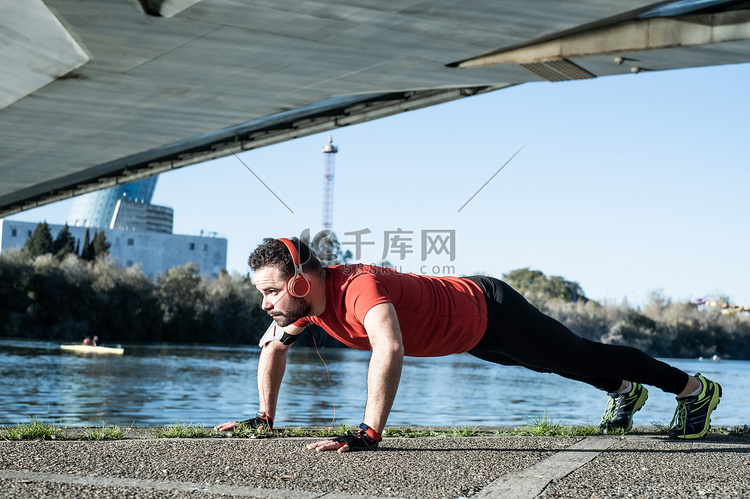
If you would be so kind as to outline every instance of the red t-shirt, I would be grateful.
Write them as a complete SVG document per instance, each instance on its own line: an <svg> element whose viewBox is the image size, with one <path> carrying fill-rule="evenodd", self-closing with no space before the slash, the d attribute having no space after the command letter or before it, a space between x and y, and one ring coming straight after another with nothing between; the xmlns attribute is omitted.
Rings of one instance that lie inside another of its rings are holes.
<svg viewBox="0 0 750 499"><path fill-rule="evenodd" d="M366 314L373 306L388 302L392 303L396 311L403 339L405 356L441 356L468 351L477 344L485 332L487 319L485 298L480 288L471 280L454 277L437 277L400 273L392 269L366 265L341 265L326 267L326 308L320 316L303 318L296 322L295 326L303 327L312 323L320 326L329 334L354 349L370 350L371 346L363 322Z"/></svg>

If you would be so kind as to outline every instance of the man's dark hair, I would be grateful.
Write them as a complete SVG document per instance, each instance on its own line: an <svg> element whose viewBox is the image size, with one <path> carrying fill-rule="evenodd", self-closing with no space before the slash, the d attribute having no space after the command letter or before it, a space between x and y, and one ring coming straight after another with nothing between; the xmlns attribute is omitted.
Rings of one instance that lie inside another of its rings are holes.
<svg viewBox="0 0 750 499"><path fill-rule="evenodd" d="M293 260L288 248L285 244L277 239L271 238L265 238L262 242L251 254L248 261L250 267L254 272L265 267L274 267L279 268L285 278L291 278L294 274ZM289 238L297 250L304 271L311 274L317 274L322 268L321 263L308 246L297 238Z"/></svg>

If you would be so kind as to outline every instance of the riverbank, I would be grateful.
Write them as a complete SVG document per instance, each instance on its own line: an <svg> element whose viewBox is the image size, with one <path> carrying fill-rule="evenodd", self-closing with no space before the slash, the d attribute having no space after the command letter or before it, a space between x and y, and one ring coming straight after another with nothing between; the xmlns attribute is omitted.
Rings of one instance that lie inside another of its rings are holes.
<svg viewBox="0 0 750 499"><path fill-rule="evenodd" d="M138 268L122 268L105 258L90 262L72 255L53 257L50 253L25 251L0 254L0 296L5 297L0 313L0 335L69 343L97 334L106 343L161 342L207 344L256 345L271 320L260 308L261 297L248 275L221 273L214 279L201 278L198 266L191 264L173 268L155 278L146 277ZM697 302L681 302L656 294L642 307L633 308L626 302L615 303L599 302L586 298L578 283L525 268L506 273L501 277L544 313L558 320L585 339L635 347L655 357L698 358L750 359L750 313L722 299ZM308 328L315 337L308 333L302 334L296 346L343 346L319 328Z"/></svg>
<svg viewBox="0 0 750 499"><path fill-rule="evenodd" d="M152 439L153 428L132 428L125 439L98 441L0 441L0 486L4 497L191 497L324 498L365 497L373 498L540 497L712 497L747 496L750 492L750 436L713 433L698 442L671 441L650 427L637 427L636 432L625 436L554 437L546 436L495 436L508 429L488 428L478 437L385 438L378 451L340 454L309 452L304 445L317 439L295 437L255 439L226 438Z"/></svg>
<svg viewBox="0 0 750 499"><path fill-rule="evenodd" d="M259 408L256 378L258 347L126 345L124 356L66 354L56 342L0 340L0 353L3 359L0 395L0 426L25 422L31 417L64 422L66 426L100 426L102 421L123 427L136 426L156 427L180 422L211 427L226 421L251 418ZM538 373L520 367L495 365L465 354L436 358L405 358L399 389L388 422L394 426L518 426L547 415L549 419L569 425L598 424L607 403L607 395L593 387L557 376ZM349 349L321 349L328 371L315 350L296 346L290 350L276 415L277 426L316 427L345 424L351 426L361 423L370 353ZM750 370L750 361L702 361L695 359L662 359L687 373L699 373L722 384L722 402L711 417L715 426L749 425L750 399L743 394ZM676 407L674 395L649 386L649 400L635 416L634 424L668 426Z"/></svg>

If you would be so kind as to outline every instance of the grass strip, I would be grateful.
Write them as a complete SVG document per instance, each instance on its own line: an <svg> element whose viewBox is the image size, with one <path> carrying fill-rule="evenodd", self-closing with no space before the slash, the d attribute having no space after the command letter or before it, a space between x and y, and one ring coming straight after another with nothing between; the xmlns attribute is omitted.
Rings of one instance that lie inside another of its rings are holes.
<svg viewBox="0 0 750 499"><path fill-rule="evenodd" d="M166 427L157 428L152 431L152 436L155 438L205 438L217 436L217 432L199 425L193 424L186 422L176 422L178 423L173 423Z"/></svg>
<svg viewBox="0 0 750 499"><path fill-rule="evenodd" d="M63 424L63 420L44 420L28 415L30 421L9 427L0 428L0 440L116 440L126 438L132 427L124 429L118 426L109 425L103 422L101 427L78 428L74 429L69 428Z"/></svg>
<svg viewBox="0 0 750 499"><path fill-rule="evenodd" d="M446 428L412 427L386 427L383 432L383 437L390 438L473 437L482 436L531 436L564 437L594 436L603 434L597 425L583 425L569 426L560 421L552 421L546 413L532 419L525 425L505 430L488 430L473 426L454 426ZM231 432L217 432L211 428L181 420L168 426L149 430L152 438L238 438L297 437L328 438L345 435L356 430L356 427L344 425L323 428L315 427L280 427L269 433L266 427L254 428L242 423ZM134 425L125 429L102 422L101 427L77 428L69 428L63 424L63 420L44 420L29 416L29 421L9 427L0 428L0 440L118 440L127 438ZM750 437L750 427L746 424L742 426L712 428L708 434L738 437ZM652 422L658 433L664 435L667 431L667 426ZM626 435L621 431L610 431L607 435ZM639 433L636 428L630 434Z"/></svg>
<svg viewBox="0 0 750 499"><path fill-rule="evenodd" d="M28 415L30 421L28 422L19 424L13 427L4 428L0 433L0 438L7 440L63 440L67 439L67 427L62 425L62 419L58 423L53 419L49 421L45 421Z"/></svg>
<svg viewBox="0 0 750 499"><path fill-rule="evenodd" d="M124 439L132 428L132 427L124 429L118 426L114 426L108 425L103 421L101 428L95 427L84 428L84 439L89 440L115 440Z"/></svg>

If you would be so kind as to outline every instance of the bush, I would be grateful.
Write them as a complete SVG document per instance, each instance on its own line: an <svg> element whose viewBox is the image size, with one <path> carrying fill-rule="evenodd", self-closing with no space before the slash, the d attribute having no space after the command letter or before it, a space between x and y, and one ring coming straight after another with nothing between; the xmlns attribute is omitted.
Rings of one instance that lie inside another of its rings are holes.
<svg viewBox="0 0 750 499"><path fill-rule="evenodd" d="M191 264L174 268L154 279L144 276L140 269L117 267L104 255L88 262L72 254L52 256L51 252L35 256L30 251L11 251L0 255L0 334L7 336L45 338L77 341L88 335L98 335L103 342L171 342L256 344L271 320L260 308L261 298L248 276L223 272L214 280L201 279L198 266ZM693 303L675 303L660 295L653 295L643 311L630 307L627 302L616 304L600 304L586 298L578 284L559 278L548 279L540 272L521 269L510 274L511 279L536 306L586 338L607 343L634 346L654 356L669 357L708 357L716 355L726 358L750 359L750 313L725 314L711 308L701 309ZM342 345L318 328L311 328L296 344L334 347Z"/></svg>
<svg viewBox="0 0 750 499"><path fill-rule="evenodd" d="M152 341L210 343L257 343L270 319L260 308L260 296L248 277L224 272L216 279L207 281L200 277L198 267L193 264L174 268L155 279L145 277L138 267L117 267L104 256L91 261L84 260L73 254L67 254L60 260L49 253L34 257L28 252L16 251L0 254L0 334L7 336L42 338L79 341L86 336L98 335L103 342Z"/></svg>

